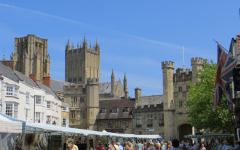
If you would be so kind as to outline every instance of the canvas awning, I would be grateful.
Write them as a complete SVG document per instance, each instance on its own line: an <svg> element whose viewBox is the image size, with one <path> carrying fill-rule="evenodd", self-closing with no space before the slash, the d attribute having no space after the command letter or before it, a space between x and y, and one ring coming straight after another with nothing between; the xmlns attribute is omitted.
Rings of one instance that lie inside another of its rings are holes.
<svg viewBox="0 0 240 150"><path fill-rule="evenodd" d="M71 135L78 134L91 135L108 136L118 137L133 138L141 138L152 139L161 138L161 136L159 135L144 135L126 134L115 133L105 132L95 131L83 129L71 128L63 127L52 125L47 124L35 123L26 122L26 126L27 128L26 132L29 133L50 133L54 135L60 134L59 135L63 133Z"/></svg>
<svg viewBox="0 0 240 150"><path fill-rule="evenodd" d="M8 116L4 114L0 113L0 132L3 133L25 133L26 123L25 121L18 120L14 118Z"/></svg>
<svg viewBox="0 0 240 150"><path fill-rule="evenodd" d="M184 138L204 138L208 139L221 138L227 138L234 137L234 134L227 134L215 133L211 133L213 134L209 134L195 135L185 135Z"/></svg>

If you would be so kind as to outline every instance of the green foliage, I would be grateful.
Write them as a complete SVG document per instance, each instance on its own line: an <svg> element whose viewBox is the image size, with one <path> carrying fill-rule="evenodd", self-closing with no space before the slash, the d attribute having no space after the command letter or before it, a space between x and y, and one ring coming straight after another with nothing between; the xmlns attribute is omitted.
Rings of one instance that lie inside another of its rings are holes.
<svg viewBox="0 0 240 150"><path fill-rule="evenodd" d="M197 77L198 77L200 81L194 84L190 84L189 95L190 96L187 100L187 108L189 112L188 117L188 123L189 123L197 129L199 130L203 129L207 129L213 132L225 131L228 132L233 133L233 129L231 121L233 111L228 109L227 102L225 94L223 94L223 99L222 104L218 105L217 109L214 109L214 93L217 64L212 61L211 60L211 64L207 59L205 59L203 65L203 70L199 70L197 73Z"/></svg>

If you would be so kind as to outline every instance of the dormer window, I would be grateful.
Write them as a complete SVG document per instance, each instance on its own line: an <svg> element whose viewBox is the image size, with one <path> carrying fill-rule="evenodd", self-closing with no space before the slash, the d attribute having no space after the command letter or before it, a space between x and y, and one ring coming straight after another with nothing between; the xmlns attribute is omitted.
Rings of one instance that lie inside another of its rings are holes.
<svg viewBox="0 0 240 150"><path fill-rule="evenodd" d="M125 107L123 110L123 112L129 112L129 107Z"/></svg>
<svg viewBox="0 0 240 150"><path fill-rule="evenodd" d="M106 108L102 108L101 111L101 113L106 113Z"/></svg>
<svg viewBox="0 0 240 150"><path fill-rule="evenodd" d="M118 107L113 107L111 112L114 113L118 113Z"/></svg>

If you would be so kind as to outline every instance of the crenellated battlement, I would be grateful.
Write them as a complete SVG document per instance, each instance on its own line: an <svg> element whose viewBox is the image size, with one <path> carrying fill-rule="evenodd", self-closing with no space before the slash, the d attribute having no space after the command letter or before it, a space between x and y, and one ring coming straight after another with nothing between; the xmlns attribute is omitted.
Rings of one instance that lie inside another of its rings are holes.
<svg viewBox="0 0 240 150"><path fill-rule="evenodd" d="M74 93L84 94L86 90L85 85L79 84L69 84L71 85L63 86L63 94L76 94Z"/></svg>
<svg viewBox="0 0 240 150"><path fill-rule="evenodd" d="M184 72L183 68L179 68L175 71L177 72L173 74L173 82L181 82L190 81L192 78L192 71L190 69L186 69Z"/></svg>
<svg viewBox="0 0 240 150"><path fill-rule="evenodd" d="M170 61L163 61L162 64L162 69L167 68L169 68L174 69L175 67L175 66L174 62Z"/></svg>
<svg viewBox="0 0 240 150"><path fill-rule="evenodd" d="M196 57L194 58L195 57L191 58L191 65L202 65L204 61L204 59L200 57Z"/></svg>
<svg viewBox="0 0 240 150"><path fill-rule="evenodd" d="M91 78L93 79L88 78L87 80L87 84L99 84L99 79L97 78Z"/></svg>

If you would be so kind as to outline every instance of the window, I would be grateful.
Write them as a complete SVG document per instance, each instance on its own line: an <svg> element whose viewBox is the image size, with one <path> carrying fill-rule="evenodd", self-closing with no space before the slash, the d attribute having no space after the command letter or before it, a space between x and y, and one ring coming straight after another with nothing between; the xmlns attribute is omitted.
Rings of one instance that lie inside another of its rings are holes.
<svg viewBox="0 0 240 150"><path fill-rule="evenodd" d="M106 113L106 108L102 108L101 113Z"/></svg>
<svg viewBox="0 0 240 150"><path fill-rule="evenodd" d="M52 102L52 110L54 106L54 102Z"/></svg>
<svg viewBox="0 0 240 150"><path fill-rule="evenodd" d="M83 114L83 118L86 118L85 113L84 111Z"/></svg>
<svg viewBox="0 0 240 150"><path fill-rule="evenodd" d="M120 128L121 127L120 122L121 121L116 121L115 129L116 128Z"/></svg>
<svg viewBox="0 0 240 150"><path fill-rule="evenodd" d="M35 112L35 123L40 123L40 112Z"/></svg>
<svg viewBox="0 0 240 150"><path fill-rule="evenodd" d="M6 115L12 117L17 118L18 116L18 104L16 103L6 103Z"/></svg>
<svg viewBox="0 0 240 150"><path fill-rule="evenodd" d="M111 120L109 123L108 121L108 128L113 128Z"/></svg>
<svg viewBox="0 0 240 150"><path fill-rule="evenodd" d="M77 103L77 97L73 97L73 102L76 103Z"/></svg>
<svg viewBox="0 0 240 150"><path fill-rule="evenodd" d="M44 113L42 113L42 124L44 121Z"/></svg>
<svg viewBox="0 0 240 150"><path fill-rule="evenodd" d="M7 86L6 91L6 95L11 96L13 96L13 87Z"/></svg>
<svg viewBox="0 0 240 150"><path fill-rule="evenodd" d="M51 123L51 116L46 116L46 123L49 124Z"/></svg>
<svg viewBox="0 0 240 150"><path fill-rule="evenodd" d="M147 126L152 126L153 124L153 115L152 114L148 114L147 117Z"/></svg>
<svg viewBox="0 0 240 150"><path fill-rule="evenodd" d="M123 125L125 129L126 128L128 127L128 121L123 121Z"/></svg>
<svg viewBox="0 0 240 150"><path fill-rule="evenodd" d="M66 118L63 118L62 122L62 126L65 127L66 127L66 120L67 122Z"/></svg>
<svg viewBox="0 0 240 150"><path fill-rule="evenodd" d="M159 126L164 126L164 114L160 114L159 119Z"/></svg>
<svg viewBox="0 0 240 150"><path fill-rule="evenodd" d="M52 108L50 107L51 103L50 101L49 101L47 101L47 108Z"/></svg>
<svg viewBox="0 0 240 150"><path fill-rule="evenodd" d="M36 104L41 104L41 96L37 95L35 96L36 102Z"/></svg>
<svg viewBox="0 0 240 150"><path fill-rule="evenodd" d="M26 103L29 103L29 99L30 93L28 92L26 92Z"/></svg>
<svg viewBox="0 0 240 150"><path fill-rule="evenodd" d="M69 112L69 108L67 106L63 106L63 111L68 112Z"/></svg>
<svg viewBox="0 0 240 150"><path fill-rule="evenodd" d="M186 86L186 87L187 92L190 88L190 86Z"/></svg>
<svg viewBox="0 0 240 150"><path fill-rule="evenodd" d="M80 97L80 102L84 102L84 97Z"/></svg>
<svg viewBox="0 0 240 150"><path fill-rule="evenodd" d="M30 109L25 108L25 121L27 121L31 118L29 116L30 110Z"/></svg>
<svg viewBox="0 0 240 150"><path fill-rule="evenodd" d="M104 128L104 122L100 122L100 128Z"/></svg>
<svg viewBox="0 0 240 150"><path fill-rule="evenodd" d="M58 112L58 103L56 103L56 112Z"/></svg>
<svg viewBox="0 0 240 150"><path fill-rule="evenodd" d="M113 107L112 109L112 113L118 113L118 108L117 107Z"/></svg>
<svg viewBox="0 0 240 150"><path fill-rule="evenodd" d="M129 112L129 107L125 107L123 111L124 112Z"/></svg>
<svg viewBox="0 0 240 150"><path fill-rule="evenodd" d="M71 111L71 118L74 119L75 117L75 111Z"/></svg>
<svg viewBox="0 0 240 150"><path fill-rule="evenodd" d="M179 87L178 90L180 92L182 92L182 87Z"/></svg>
<svg viewBox="0 0 240 150"><path fill-rule="evenodd" d="M14 96L17 97L18 97L18 89L20 88L16 87L13 89L15 89L14 92Z"/></svg>
<svg viewBox="0 0 240 150"><path fill-rule="evenodd" d="M136 118L137 122L137 125L142 125L142 123L141 116L139 115L137 115L137 120Z"/></svg>
<svg viewBox="0 0 240 150"><path fill-rule="evenodd" d="M179 107L182 107L182 100L180 100L179 103Z"/></svg>
<svg viewBox="0 0 240 150"><path fill-rule="evenodd" d="M42 97L42 104L44 107L44 101L45 97L43 95Z"/></svg>

